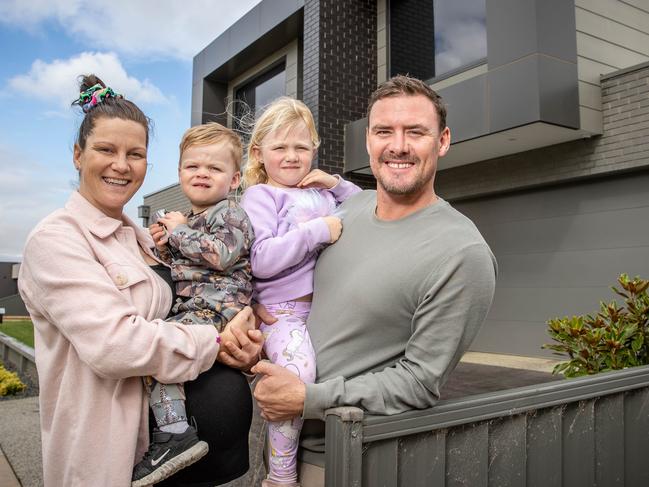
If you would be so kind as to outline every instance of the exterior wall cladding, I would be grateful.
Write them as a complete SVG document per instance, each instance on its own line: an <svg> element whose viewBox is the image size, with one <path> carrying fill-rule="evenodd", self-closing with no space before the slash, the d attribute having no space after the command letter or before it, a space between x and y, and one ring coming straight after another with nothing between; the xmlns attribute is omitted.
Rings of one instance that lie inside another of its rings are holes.
<svg viewBox="0 0 649 487"><path fill-rule="evenodd" d="M649 167L649 62L602 78L603 135L579 141L570 142L440 171L436 177L436 191L443 197L450 200L464 199L507 191L629 171Z"/></svg>
<svg viewBox="0 0 649 487"><path fill-rule="evenodd" d="M327 172L340 174L343 170L344 142L344 125L365 116L368 97L376 87L377 62L376 58L377 44L376 0L305 0L304 12L303 100L313 112L322 142L318 156L318 167ZM375 183L371 176L354 175L349 178L360 186L373 187Z"/></svg>

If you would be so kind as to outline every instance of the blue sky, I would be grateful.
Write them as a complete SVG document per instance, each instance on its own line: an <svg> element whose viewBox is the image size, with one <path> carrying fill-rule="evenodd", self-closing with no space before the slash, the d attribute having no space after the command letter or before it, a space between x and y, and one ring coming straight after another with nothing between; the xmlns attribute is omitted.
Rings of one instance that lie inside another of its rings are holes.
<svg viewBox="0 0 649 487"><path fill-rule="evenodd" d="M126 211L134 220L144 195L176 182L177 146L181 136L190 123L192 58L225 29L254 6L260 0L191 0L183 2L172 0L114 0L104 6L85 0L0 0L0 152L0 261L12 260L19 257L27 235L37 222L53 210L63 206L74 186L76 175L72 163L72 147L81 116L78 111L69 106L77 91L76 77L84 72L94 72L115 89L137 103L154 122L154 131L149 150L149 171L142 187L127 206ZM100 7L102 14L93 13Z"/></svg>

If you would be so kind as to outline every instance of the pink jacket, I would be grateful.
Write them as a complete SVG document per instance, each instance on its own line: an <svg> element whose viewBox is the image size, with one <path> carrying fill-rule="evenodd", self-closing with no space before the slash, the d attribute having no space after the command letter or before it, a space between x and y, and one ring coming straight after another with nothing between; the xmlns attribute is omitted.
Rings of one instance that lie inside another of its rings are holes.
<svg viewBox="0 0 649 487"><path fill-rule="evenodd" d="M28 238L19 277L19 288L34 323L36 363L39 375L44 481L46 487L99 486L130 487L132 467L148 447L148 404L140 376L151 375L164 383L186 382L211 367L218 351L216 329L210 326L184 326L162 322L171 304L171 290L146 264L139 253L138 244L148 250L152 243L148 234L124 215L121 221L108 217L75 191L64 208L54 212L37 225Z"/></svg>

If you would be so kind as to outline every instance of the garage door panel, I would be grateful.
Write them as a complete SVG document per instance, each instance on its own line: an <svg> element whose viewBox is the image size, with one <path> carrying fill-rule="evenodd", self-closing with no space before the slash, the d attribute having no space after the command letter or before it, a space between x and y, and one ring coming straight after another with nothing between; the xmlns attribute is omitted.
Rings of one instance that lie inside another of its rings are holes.
<svg viewBox="0 0 649 487"><path fill-rule="evenodd" d="M550 351L541 348L542 344L553 343L546 331L546 327L533 323L510 321L498 321L486 320L477 337L470 349L485 352L547 357L561 359ZM507 341L507 347L503 350L503 340Z"/></svg>
<svg viewBox="0 0 649 487"><path fill-rule="evenodd" d="M626 273L632 276L639 275L649 277L649 246L644 247L573 251L548 253L498 255L498 262L499 269L498 280L498 287L515 287L528 288L543 287L566 288L585 287L589 288L614 285L620 273Z"/></svg>
<svg viewBox="0 0 649 487"><path fill-rule="evenodd" d="M523 221L532 219L604 212L647 206L647 188L649 184L649 173L636 173L633 177L609 178L529 192L523 192L502 197L493 197L458 203L456 207L474 221L478 220L486 225L515 221Z"/></svg>
<svg viewBox="0 0 649 487"><path fill-rule="evenodd" d="M484 225L480 223L480 231L495 253L499 254L566 251L571 250L624 248L649 245L649 226L646 222L649 214L649 206L645 207L597 213L512 222L495 225Z"/></svg>
<svg viewBox="0 0 649 487"><path fill-rule="evenodd" d="M549 341L546 322L550 318L597 313L600 302L616 299L610 288L620 273L649 278L649 172L640 172L588 182L582 182L453 204L456 208L474 221L491 247L499 263L499 273L493 306L482 329L472 346L473 350L512 354L551 356L550 352L540 350L540 346Z"/></svg>
<svg viewBox="0 0 649 487"><path fill-rule="evenodd" d="M488 318L493 320L535 322L542 324L551 318L576 315L595 312L599 307L599 301L609 301L615 298L608 286L588 288L522 288L516 287L510 288L498 287L495 296Z"/></svg>

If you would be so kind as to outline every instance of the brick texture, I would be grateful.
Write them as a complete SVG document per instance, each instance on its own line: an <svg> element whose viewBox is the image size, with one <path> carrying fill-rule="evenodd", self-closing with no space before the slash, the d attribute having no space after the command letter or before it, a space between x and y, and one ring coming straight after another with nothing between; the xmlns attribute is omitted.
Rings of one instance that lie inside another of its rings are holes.
<svg viewBox="0 0 649 487"><path fill-rule="evenodd" d="M448 200L455 200L593 177L603 176L609 174L649 168L649 67L645 64L635 70L625 70L606 77L602 82L603 135L587 139L574 141L440 171L436 177L436 192Z"/></svg>
<svg viewBox="0 0 649 487"><path fill-rule="evenodd" d="M434 70L435 50L434 27L433 2L429 0L403 0L389 3L390 33L390 66L391 76L399 74L409 75L423 80L431 79L435 74Z"/></svg>
<svg viewBox="0 0 649 487"><path fill-rule="evenodd" d="M344 125L365 116L368 97L376 87L377 57L377 9L376 0L306 0L304 10L303 99L313 112L322 142L318 156L318 167L327 172L341 174L344 166ZM351 179L366 187L374 185L373 177L351 177Z"/></svg>

